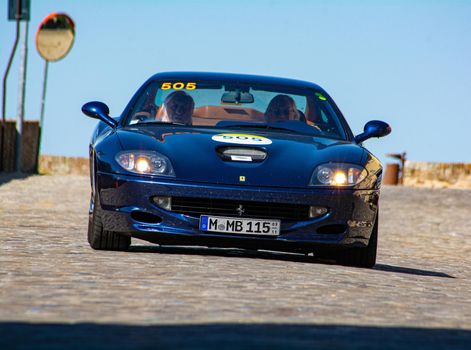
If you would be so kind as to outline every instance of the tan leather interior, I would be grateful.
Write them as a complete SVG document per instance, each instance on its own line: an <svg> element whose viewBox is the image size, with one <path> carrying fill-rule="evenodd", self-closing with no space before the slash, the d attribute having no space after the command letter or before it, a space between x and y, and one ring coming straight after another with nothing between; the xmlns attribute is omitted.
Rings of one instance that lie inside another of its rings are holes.
<svg viewBox="0 0 471 350"><path fill-rule="evenodd" d="M203 125L211 126L216 125L219 121L226 120L263 122L265 120L264 113L252 108L244 108L232 106L203 106L194 109L192 120L193 125ZM163 108L161 105L156 114L156 120L161 120L164 114Z"/></svg>
<svg viewBox="0 0 471 350"><path fill-rule="evenodd" d="M244 121L265 122L264 112L251 108L246 108L230 105L223 105L221 106L202 106L194 109L192 120L193 125L212 126L216 125L220 121L225 120ZM305 111L306 121L309 125L314 125L318 117L315 112L314 102L312 98L306 98L306 109ZM157 110L156 120L161 120L165 112L162 104Z"/></svg>

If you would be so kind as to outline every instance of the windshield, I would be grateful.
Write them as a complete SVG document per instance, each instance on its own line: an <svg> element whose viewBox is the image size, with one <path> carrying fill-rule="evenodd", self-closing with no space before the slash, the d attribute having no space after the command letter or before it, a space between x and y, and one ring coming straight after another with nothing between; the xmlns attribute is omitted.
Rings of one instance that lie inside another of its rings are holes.
<svg viewBox="0 0 471 350"><path fill-rule="evenodd" d="M301 89L293 87L239 83L232 81L165 81L157 80L148 84L135 101L126 119L125 125L148 124L160 123L201 127L267 128L343 139L347 138L340 121L328 99L320 92L310 89Z"/></svg>

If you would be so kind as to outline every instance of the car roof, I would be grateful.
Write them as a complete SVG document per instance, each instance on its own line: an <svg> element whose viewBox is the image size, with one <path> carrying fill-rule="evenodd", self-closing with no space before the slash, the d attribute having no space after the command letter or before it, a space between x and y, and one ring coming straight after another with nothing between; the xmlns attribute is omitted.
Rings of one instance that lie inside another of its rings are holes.
<svg viewBox="0 0 471 350"><path fill-rule="evenodd" d="M218 80L239 82L246 83L254 83L270 85L280 85L292 87L316 89L323 91L321 87L313 83L300 80L276 77L244 74L228 73L206 72L161 72L163 73L158 73L152 76L149 80L203 80Z"/></svg>

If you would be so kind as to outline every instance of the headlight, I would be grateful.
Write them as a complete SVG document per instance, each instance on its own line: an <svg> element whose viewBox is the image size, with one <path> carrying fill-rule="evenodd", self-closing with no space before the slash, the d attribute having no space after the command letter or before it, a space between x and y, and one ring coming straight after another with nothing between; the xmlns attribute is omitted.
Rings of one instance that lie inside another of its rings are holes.
<svg viewBox="0 0 471 350"><path fill-rule="evenodd" d="M345 163L328 163L319 166L315 169L311 178L310 185L325 186L352 186L357 184L364 180L369 173L362 167L358 165Z"/></svg>
<svg viewBox="0 0 471 350"><path fill-rule="evenodd" d="M152 175L171 176L175 176L173 168L169 159L164 155L154 151L125 151L117 154L115 158L119 165L126 170L134 173Z"/></svg>

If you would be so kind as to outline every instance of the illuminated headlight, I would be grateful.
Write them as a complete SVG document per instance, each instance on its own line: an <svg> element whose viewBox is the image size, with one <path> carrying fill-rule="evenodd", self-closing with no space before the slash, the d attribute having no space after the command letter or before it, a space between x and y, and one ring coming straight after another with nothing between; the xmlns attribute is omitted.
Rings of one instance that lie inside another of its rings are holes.
<svg viewBox="0 0 471 350"><path fill-rule="evenodd" d="M368 174L366 169L358 165L345 163L327 163L319 166L315 169L311 178L310 185L325 186L352 186L357 184L364 180Z"/></svg>
<svg viewBox="0 0 471 350"><path fill-rule="evenodd" d="M125 151L117 154L115 158L119 165L126 170L134 173L151 175L172 176L176 176L170 161L166 156L154 151Z"/></svg>

